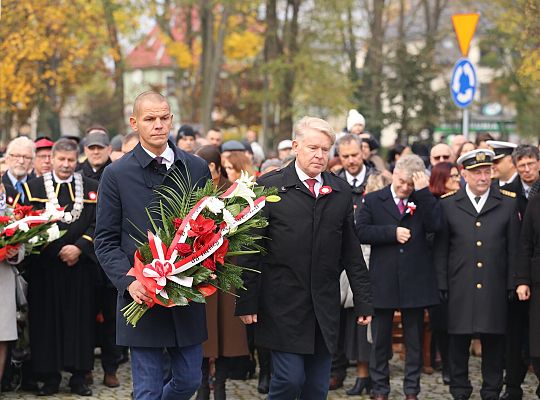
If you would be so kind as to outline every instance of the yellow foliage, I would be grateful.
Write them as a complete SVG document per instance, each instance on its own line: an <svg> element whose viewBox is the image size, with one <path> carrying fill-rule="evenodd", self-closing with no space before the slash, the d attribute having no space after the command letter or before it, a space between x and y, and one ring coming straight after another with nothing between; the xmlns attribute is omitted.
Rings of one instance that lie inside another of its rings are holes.
<svg viewBox="0 0 540 400"><path fill-rule="evenodd" d="M173 41L165 35L161 35L161 39L162 39L166 47L167 52L171 57L175 59L178 66L182 69L188 69L194 65L194 57L187 44L177 41Z"/></svg>
<svg viewBox="0 0 540 400"><path fill-rule="evenodd" d="M226 58L233 60L251 59L261 52L264 42L262 35L246 30L242 32L233 32L225 38L224 47L224 53Z"/></svg>
<svg viewBox="0 0 540 400"><path fill-rule="evenodd" d="M44 98L53 89L60 100L71 93L75 86L83 82L98 69L101 62L100 46L107 41L107 32L103 16L101 0L58 0L54 2L32 2L16 0L2 0L2 19L0 25L0 53L2 57L0 72L2 81L0 85L0 108L14 111L31 109L39 99Z"/></svg>

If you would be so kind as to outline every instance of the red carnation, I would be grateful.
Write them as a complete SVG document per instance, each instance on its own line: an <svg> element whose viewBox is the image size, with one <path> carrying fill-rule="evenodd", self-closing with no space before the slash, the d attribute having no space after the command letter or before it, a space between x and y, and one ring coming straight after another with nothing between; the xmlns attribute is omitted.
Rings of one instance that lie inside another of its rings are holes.
<svg viewBox="0 0 540 400"><path fill-rule="evenodd" d="M177 230L181 225L183 221L181 218L176 218L173 220L174 226L174 228Z"/></svg>
<svg viewBox="0 0 540 400"><path fill-rule="evenodd" d="M14 215L17 220L24 218L26 216L31 215L33 208L32 206L22 206L18 204L17 204L14 210Z"/></svg>
<svg viewBox="0 0 540 400"><path fill-rule="evenodd" d="M11 222L11 217L7 216L0 216L0 223L2 223L2 224Z"/></svg>
<svg viewBox="0 0 540 400"><path fill-rule="evenodd" d="M185 256L189 255L192 253L192 249L190 245L186 243L178 243L175 248L177 250L180 255Z"/></svg>
<svg viewBox="0 0 540 400"><path fill-rule="evenodd" d="M201 236L214 230L216 226L214 219L206 218L200 214L195 220L191 219L190 224L191 229L188 233L188 236L191 237Z"/></svg>

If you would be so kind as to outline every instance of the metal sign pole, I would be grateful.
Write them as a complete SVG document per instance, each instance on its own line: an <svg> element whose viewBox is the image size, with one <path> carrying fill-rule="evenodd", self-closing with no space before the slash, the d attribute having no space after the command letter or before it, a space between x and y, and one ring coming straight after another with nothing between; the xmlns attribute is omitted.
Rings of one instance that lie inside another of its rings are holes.
<svg viewBox="0 0 540 400"><path fill-rule="evenodd" d="M462 133L464 137L468 140L469 140L469 112L468 108L463 108L463 112L462 114L463 118L462 123Z"/></svg>

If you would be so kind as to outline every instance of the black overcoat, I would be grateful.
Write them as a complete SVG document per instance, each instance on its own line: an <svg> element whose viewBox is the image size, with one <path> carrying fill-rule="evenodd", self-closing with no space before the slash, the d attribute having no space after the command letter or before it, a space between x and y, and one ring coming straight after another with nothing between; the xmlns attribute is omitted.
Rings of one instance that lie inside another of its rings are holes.
<svg viewBox="0 0 540 400"><path fill-rule="evenodd" d="M415 203L417 210L400 214L391 192L390 185L380 190L367 194L364 199L364 203L360 210L356 225L357 234L362 244L371 244L370 268L369 270L373 289L374 307L389 309L425 307L437 304L439 300L431 246L426 234L438 231L442 223L442 214L439 202L427 188L412 192L407 204ZM403 227L411 230L411 237L404 245L398 242L396 236L396 227Z"/></svg>
<svg viewBox="0 0 540 400"><path fill-rule="evenodd" d="M540 357L540 194L530 199L522 224L518 264L516 269L515 282L516 287L520 285L528 285L531 291L531 295L529 307L530 325L530 357Z"/></svg>
<svg viewBox="0 0 540 400"><path fill-rule="evenodd" d="M96 199L98 182L83 176L84 206L79 218L70 224L58 222L59 230L66 230L63 236L41 248L39 254L28 258L29 282L28 292L30 344L32 355L32 363L35 373L45 373L67 370L90 371L94 366L95 326L96 313L95 302L99 276L93 244L95 221ZM39 177L24 183L25 203L31 205L36 209L43 209L48 201L44 185L44 177ZM59 203L67 211L71 211L74 203L74 182L66 184L54 183ZM76 245L82 252L76 265L69 266L57 256L64 245Z"/></svg>
<svg viewBox="0 0 540 400"><path fill-rule="evenodd" d="M439 289L448 291L448 331L452 334L505 334L508 303L508 291L514 289L512 275L515 269L520 227L515 198L502 194L496 186L492 185L488 198L480 213L476 211L464 188L441 200L445 221L442 229L435 239L435 261L437 269Z"/></svg>
<svg viewBox="0 0 540 400"><path fill-rule="evenodd" d="M117 344L128 346L157 347L181 347L201 343L207 339L205 312L205 305L191 303L187 306L169 308L155 306L142 317L135 328L127 326L120 309L132 301L127 288L135 278L126 275L133 264L137 244L134 237L144 242L148 239L140 233L152 228L144 208L156 201L155 190L163 183L181 193L181 189L168 176L172 170L178 170L183 177L189 176L193 186L204 186L210 175L206 162L177 148L173 143L169 141L169 145L175 152L175 164L167 171L167 175L160 171L152 157L138 144L133 150L105 168L100 183L96 226L95 249L100 264L118 291L117 306Z"/></svg>
<svg viewBox="0 0 540 400"><path fill-rule="evenodd" d="M340 291L339 280L341 272L346 269L353 293L356 315L372 315L371 294L368 272L360 250L360 244L354 233L352 199L349 184L327 171L322 174L324 186L332 189L330 193L320 194L316 199L300 180L293 162L283 169L266 174L258 180L261 185L278 188L280 201L266 204L262 212L270 224L261 234L268 239L262 242L268 254L246 257L243 264L260 270L261 274L250 273L246 275L246 292L238 291L240 297L237 301L236 315L258 314L258 322L255 327L255 341L260 346L279 351L301 354L313 354L315 350L315 330L318 322L327 348L332 354L336 349L340 315Z"/></svg>

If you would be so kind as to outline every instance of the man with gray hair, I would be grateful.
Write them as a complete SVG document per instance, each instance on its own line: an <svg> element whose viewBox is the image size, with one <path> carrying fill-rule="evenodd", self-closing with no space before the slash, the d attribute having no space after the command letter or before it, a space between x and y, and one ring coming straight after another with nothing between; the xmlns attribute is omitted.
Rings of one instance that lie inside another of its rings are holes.
<svg viewBox="0 0 540 400"><path fill-rule="evenodd" d="M25 194L23 188L23 184L33 176L29 175L35 155L35 146L34 142L25 136L21 136L14 139L8 144L6 152L6 162L8 169L2 178L2 183L5 187L7 196L6 200L9 205L14 207L16 204L25 202Z"/></svg>
<svg viewBox="0 0 540 400"><path fill-rule="evenodd" d="M237 302L236 313L244 323L255 325L255 344L271 350L272 375L268 400L298 399L323 400L327 397L332 355L336 351L340 314L340 293L339 278L342 271L346 270L354 296L354 306L358 324L367 325L372 318L371 295L368 273L354 229L353 212L350 187L345 181L326 171L329 153L335 138L335 132L325 120L305 116L295 126L292 147L296 160L280 170L267 173L258 180L261 185L278 188L279 201L267 203L262 212L269 222L267 227L256 233L263 237L262 245L266 250L266 255L257 254L248 256L241 264L261 271L261 273L246 273L245 285L247 290L242 292Z"/></svg>
<svg viewBox="0 0 540 400"><path fill-rule="evenodd" d="M390 390L388 361L391 357L392 331L392 323L395 309L401 311L405 343L407 349L404 376L403 389L407 399L416 399L420 390L420 377L422 365L422 340L424 308L437 304L439 299L432 257L431 247L427 239L427 234L439 231L442 223L441 209L437 200L428 189L428 181L422 159L415 155L405 155L398 160L393 173L391 185L365 196L363 205L360 209L356 225L356 230L362 244L371 244L370 273L373 290L373 301L376 317L372 324L373 341L369 367L375 400L387 400Z"/></svg>

